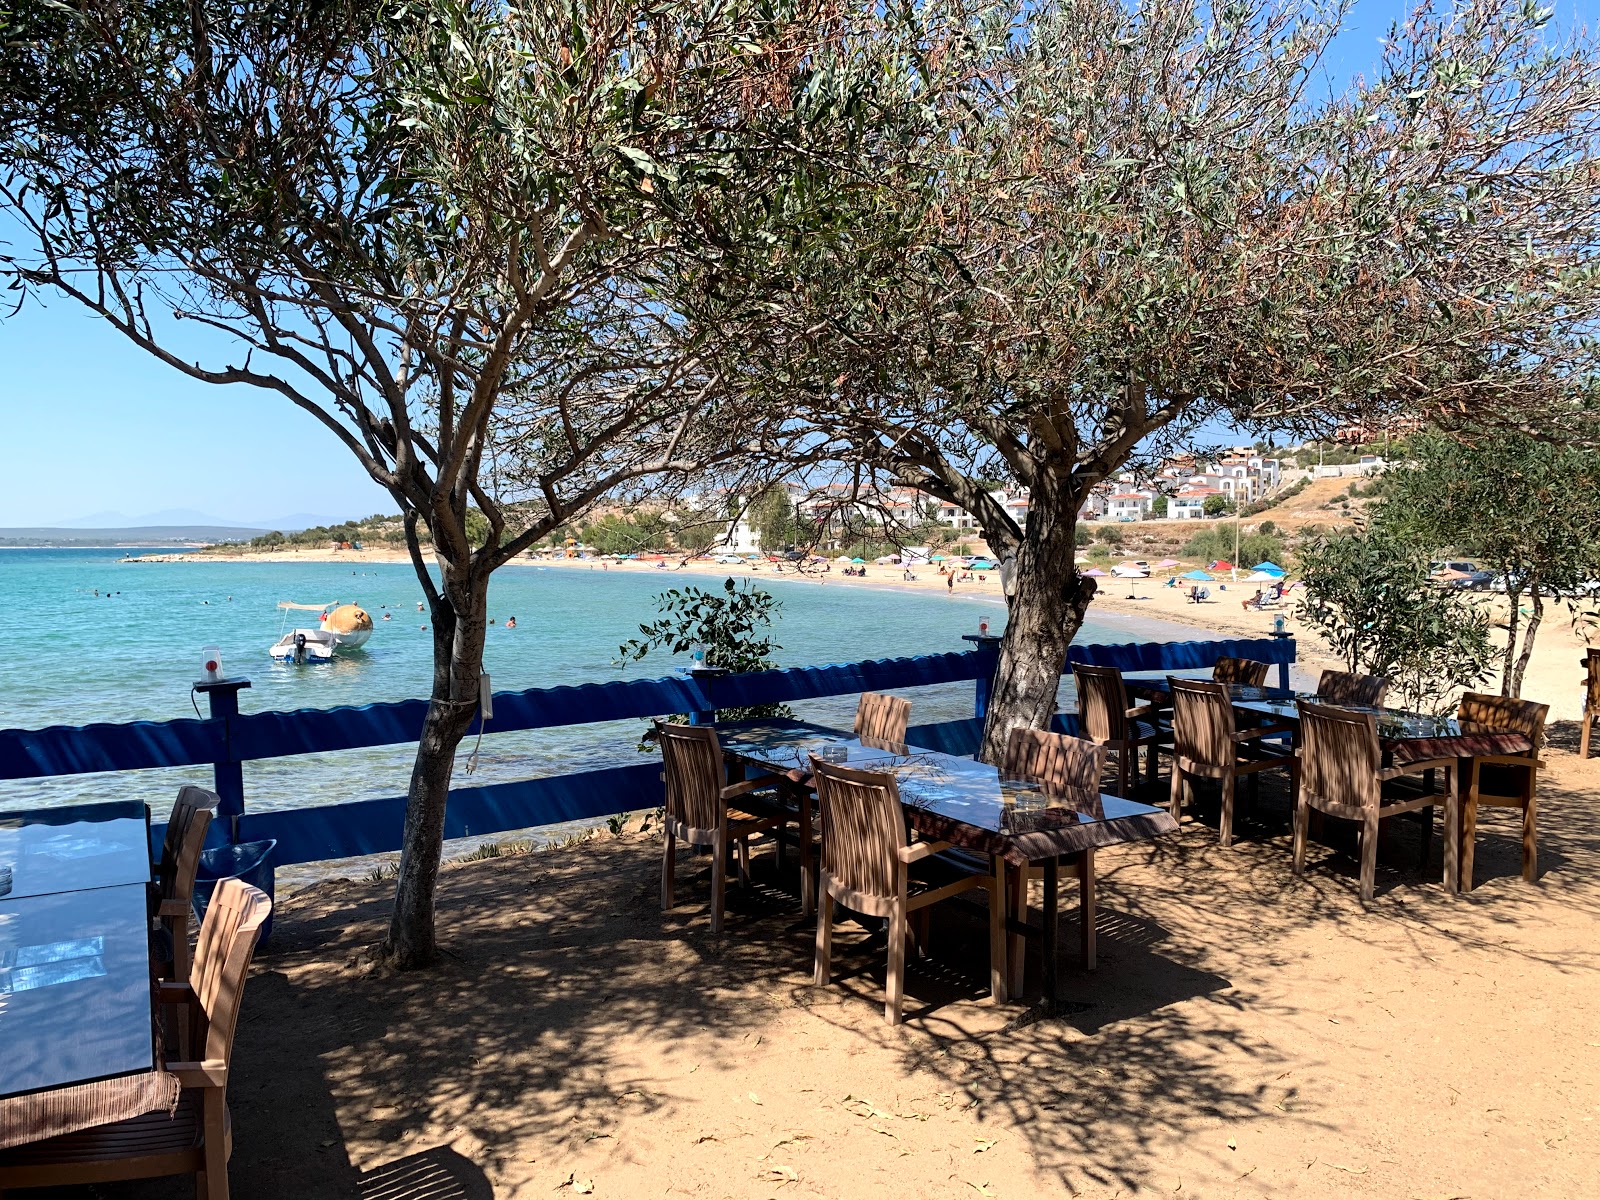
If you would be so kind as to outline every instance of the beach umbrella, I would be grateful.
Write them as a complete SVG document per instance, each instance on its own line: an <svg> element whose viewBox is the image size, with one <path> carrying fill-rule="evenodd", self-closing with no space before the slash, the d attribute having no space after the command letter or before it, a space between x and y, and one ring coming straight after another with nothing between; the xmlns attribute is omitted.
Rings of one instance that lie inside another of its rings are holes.
<svg viewBox="0 0 1600 1200"><path fill-rule="evenodd" d="M846 555L840 555L833 561L841 563L849 563L852 561L850 557Z"/></svg>
<svg viewBox="0 0 1600 1200"><path fill-rule="evenodd" d="M979 560L972 563L969 569L976 570L991 570L995 569L993 564L985 560Z"/></svg>
<svg viewBox="0 0 1600 1200"><path fill-rule="evenodd" d="M854 564L864 564L865 560L860 557L853 557L847 561L849 561Z"/></svg>
<svg viewBox="0 0 1600 1200"><path fill-rule="evenodd" d="M1155 564L1157 569L1169 569L1182 564L1178 560L1167 558L1161 560Z"/></svg>
<svg viewBox="0 0 1600 1200"><path fill-rule="evenodd" d="M1230 571L1234 569L1234 564L1225 560L1217 560L1211 564L1210 569L1216 571Z"/></svg>
<svg viewBox="0 0 1600 1200"><path fill-rule="evenodd" d="M1193 570L1181 576L1181 578L1202 582L1210 582L1214 581L1213 577L1205 572L1200 570Z"/></svg>
<svg viewBox="0 0 1600 1200"><path fill-rule="evenodd" d="M1090 577L1105 577L1108 573L1098 568L1093 568L1081 574L1085 576Z"/></svg>
<svg viewBox="0 0 1600 1200"><path fill-rule="evenodd" d="M945 556L941 555L933 555L929 561L936 562L941 562L945 561Z"/></svg>
<svg viewBox="0 0 1600 1200"><path fill-rule="evenodd" d="M1244 582L1279 582L1283 578L1283 574L1275 574L1269 571L1257 570L1245 578Z"/></svg>
<svg viewBox="0 0 1600 1200"><path fill-rule="evenodd" d="M1283 575L1287 572L1283 568L1269 561L1264 561L1255 565L1252 570L1258 572L1264 572L1279 575Z"/></svg>

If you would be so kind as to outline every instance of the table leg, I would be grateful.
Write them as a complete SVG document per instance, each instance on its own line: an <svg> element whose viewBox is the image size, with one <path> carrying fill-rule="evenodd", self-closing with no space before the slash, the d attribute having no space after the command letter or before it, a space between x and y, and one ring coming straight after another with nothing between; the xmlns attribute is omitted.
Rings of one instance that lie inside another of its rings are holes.
<svg viewBox="0 0 1600 1200"><path fill-rule="evenodd" d="M797 785L799 814L799 850L801 881L800 888L803 915L811 915L816 909L813 842L813 814L811 790L803 784Z"/></svg>
<svg viewBox="0 0 1600 1200"><path fill-rule="evenodd" d="M1443 880L1447 893L1458 893L1461 885L1462 805L1462 787L1465 781L1459 765L1453 770L1447 770L1445 781L1444 859Z"/></svg>
<svg viewBox="0 0 1600 1200"><path fill-rule="evenodd" d="M1096 934L1097 900L1095 869L1095 853L1093 849L1083 851L1079 869L1080 915L1083 962L1086 970L1091 971L1097 969L1097 945Z"/></svg>
<svg viewBox="0 0 1600 1200"><path fill-rule="evenodd" d="M1043 1009L1047 1015L1053 1015L1056 1010L1058 994L1059 956L1059 859L1053 856L1043 863L1044 881L1042 948Z"/></svg>
<svg viewBox="0 0 1600 1200"><path fill-rule="evenodd" d="M1009 896L1007 886L1007 862L1000 854L992 854L991 859L991 873L988 885L989 897L989 919L991 986L992 1003L1003 1004L1008 1000L1009 987L1007 955L1008 933L1006 926L1009 906Z"/></svg>

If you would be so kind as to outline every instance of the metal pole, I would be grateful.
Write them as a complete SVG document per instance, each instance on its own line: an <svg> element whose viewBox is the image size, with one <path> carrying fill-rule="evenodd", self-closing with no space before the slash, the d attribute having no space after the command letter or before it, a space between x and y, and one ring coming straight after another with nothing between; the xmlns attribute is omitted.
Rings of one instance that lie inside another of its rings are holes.
<svg viewBox="0 0 1600 1200"><path fill-rule="evenodd" d="M219 798L218 816L226 818L229 842L239 843L239 822L244 810L244 795L241 763L234 755L231 736L231 719L239 715L238 692L252 685L248 679L236 678L210 682L202 681L194 684L196 692L206 693L211 720L222 722L223 758L214 762L214 788Z"/></svg>

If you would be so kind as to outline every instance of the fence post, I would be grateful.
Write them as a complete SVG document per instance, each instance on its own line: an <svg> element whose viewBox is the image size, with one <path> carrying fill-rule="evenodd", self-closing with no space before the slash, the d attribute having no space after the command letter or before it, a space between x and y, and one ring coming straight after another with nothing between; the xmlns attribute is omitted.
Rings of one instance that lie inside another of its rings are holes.
<svg viewBox="0 0 1600 1200"><path fill-rule="evenodd" d="M689 675L699 684L701 689L709 698L713 681L729 674L728 669L713 667L693 667L688 670ZM712 709L693 712L689 714L691 725L709 725L715 722L716 712L714 706Z"/></svg>
<svg viewBox="0 0 1600 1200"><path fill-rule="evenodd" d="M978 720L985 720L987 711L994 673L998 663L998 649L1002 640L1000 636L980 634L962 635L962 640L974 643L976 648L975 653L986 653L994 656L987 665L988 669L977 676L975 680L974 715Z"/></svg>
<svg viewBox="0 0 1600 1200"><path fill-rule="evenodd" d="M1289 665L1295 658L1295 648L1292 634L1280 628L1276 628L1269 636L1275 640L1280 642L1286 639L1290 640L1290 653L1288 659L1281 659L1278 664L1279 674L1278 686L1284 690L1290 690L1290 676Z"/></svg>
<svg viewBox="0 0 1600 1200"><path fill-rule="evenodd" d="M206 693L211 720L223 722L223 758L214 763L214 788L219 798L218 816L227 818L228 838L231 843L239 842L239 821L244 809L242 763L235 758L231 744L231 718L239 714L238 692L252 685L245 677L208 682L202 681L194 685L196 692Z"/></svg>

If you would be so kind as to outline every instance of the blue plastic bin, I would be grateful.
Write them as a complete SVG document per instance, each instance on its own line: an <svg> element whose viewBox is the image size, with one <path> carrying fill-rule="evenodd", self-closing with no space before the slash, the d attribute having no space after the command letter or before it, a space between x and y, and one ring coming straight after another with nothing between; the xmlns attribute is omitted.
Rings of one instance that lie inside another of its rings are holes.
<svg viewBox="0 0 1600 1200"><path fill-rule="evenodd" d="M277 844L275 838L223 846L204 851L200 857L193 894L193 904L197 919L203 922L205 910L216 885L226 879L235 878L264 892L270 901L274 896L274 869L269 857ZM271 934L273 916L270 912L261 929L260 942L264 943Z"/></svg>

